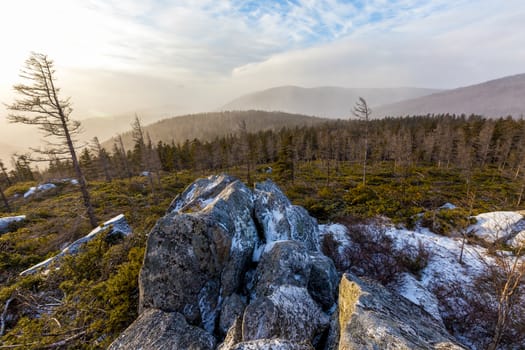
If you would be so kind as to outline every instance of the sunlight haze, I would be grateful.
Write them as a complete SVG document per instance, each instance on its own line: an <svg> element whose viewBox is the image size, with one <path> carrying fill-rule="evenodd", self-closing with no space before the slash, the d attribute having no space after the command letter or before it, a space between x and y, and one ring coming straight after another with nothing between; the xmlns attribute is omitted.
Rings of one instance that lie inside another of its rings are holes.
<svg viewBox="0 0 525 350"><path fill-rule="evenodd" d="M307 0L285 1L170 1L150 0L92 1L68 0L12 0L0 2L0 29L3 51L0 73L0 103L12 103L11 87L20 81L18 74L31 51L46 53L55 63L62 94L72 98L75 119L139 114L156 119L187 113L213 111L240 95L282 85L360 87L400 87L453 88L524 72L525 52L522 48L525 30L525 4L522 0L445 1L441 0L365 1L312 1ZM4 123L6 111L2 105L0 135L3 143L20 144L19 129Z"/></svg>

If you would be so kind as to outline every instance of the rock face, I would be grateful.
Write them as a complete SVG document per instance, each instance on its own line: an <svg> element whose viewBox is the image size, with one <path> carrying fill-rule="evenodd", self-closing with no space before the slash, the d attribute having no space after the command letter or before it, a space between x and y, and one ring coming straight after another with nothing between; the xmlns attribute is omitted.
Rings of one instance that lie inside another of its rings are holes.
<svg viewBox="0 0 525 350"><path fill-rule="evenodd" d="M277 186L270 181L257 184L252 191L234 177L221 175L198 180L191 185L171 203L166 215L160 219L149 234L144 262L139 278L140 295L139 306L140 317L112 344L111 349L194 349L247 350L256 349L293 350L336 349L339 337L337 315L345 318L341 328L346 332L355 317L345 309L337 311L339 276L331 259L319 252L319 225L303 208L293 205ZM357 303L355 298L348 301L339 301L339 307ZM341 344L353 344L346 340L351 333L343 333ZM411 306L423 313L420 308L406 301L407 310ZM351 349L350 345L345 345L339 349ZM358 319L358 327L366 324ZM347 294L343 288L344 299Z"/></svg>
<svg viewBox="0 0 525 350"><path fill-rule="evenodd" d="M360 279L350 274L345 274L341 281L339 289L339 325L340 331L339 350L362 349L450 349L458 350L463 348L459 346L441 325L422 309L417 307L406 299L392 293L378 284Z"/></svg>
<svg viewBox="0 0 525 350"><path fill-rule="evenodd" d="M328 328L330 318L329 311L334 309L338 278L333 262L319 251L318 223L303 208L294 206L274 183L268 181L258 184L253 191L233 177L222 175L198 180L190 186L172 202L166 215L160 219L149 234L144 264L139 276L140 296L139 305L141 316L115 344L115 348L133 349L135 344L132 335L143 334L133 329L154 327L145 323L156 321L160 312L173 316L169 320L175 325L165 328L170 331L162 334L162 338L178 336L186 326L177 320L182 317L188 326L202 330L219 343L223 342L220 349L309 349L320 343Z"/></svg>
<svg viewBox="0 0 525 350"><path fill-rule="evenodd" d="M142 313L139 317L130 327L113 342L109 348L110 350L127 349L179 349L212 350L215 346L215 338L200 328L188 325L184 317L178 313L169 313L154 309L149 309Z"/></svg>

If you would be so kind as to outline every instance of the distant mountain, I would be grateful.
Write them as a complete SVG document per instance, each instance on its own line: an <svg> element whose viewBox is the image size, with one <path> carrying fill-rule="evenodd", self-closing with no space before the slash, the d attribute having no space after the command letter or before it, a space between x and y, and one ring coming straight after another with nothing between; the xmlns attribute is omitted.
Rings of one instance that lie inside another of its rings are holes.
<svg viewBox="0 0 525 350"><path fill-rule="evenodd" d="M254 110L279 111L330 118L349 118L352 108L359 97L365 98L370 106L377 106L432 94L442 90L418 88L353 88L327 87L305 88L293 86L281 86L242 96L224 105L220 110Z"/></svg>
<svg viewBox="0 0 525 350"><path fill-rule="evenodd" d="M374 109L373 117L416 115L424 115L430 113L439 114L437 113L474 114L482 115L486 117L502 117L511 116L518 118L525 115L525 74L520 74L489 81L479 84L445 91L422 97L385 105Z"/></svg>
<svg viewBox="0 0 525 350"><path fill-rule="evenodd" d="M211 140L217 137L238 133L240 123L244 121L248 132L255 132L264 130L277 129L285 127L291 127L317 124L327 121L325 119L281 112L250 111L214 112L180 116L162 120L145 126L144 130L151 138L153 143L157 143L158 141L182 143L188 140L198 139L202 141L206 141ZM123 141L126 148L129 149L133 143L130 130L122 135ZM103 146L110 150L113 145L114 138L103 143Z"/></svg>

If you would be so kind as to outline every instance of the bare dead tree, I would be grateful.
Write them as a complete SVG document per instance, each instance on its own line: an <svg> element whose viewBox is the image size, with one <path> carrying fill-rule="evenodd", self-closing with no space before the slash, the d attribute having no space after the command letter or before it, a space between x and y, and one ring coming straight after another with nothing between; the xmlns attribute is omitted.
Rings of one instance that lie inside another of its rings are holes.
<svg viewBox="0 0 525 350"><path fill-rule="evenodd" d="M110 182L112 178L111 177L109 162L109 156L106 151L101 145L98 138L94 137L92 141L92 148L97 156L98 159L104 175L106 182Z"/></svg>
<svg viewBox="0 0 525 350"><path fill-rule="evenodd" d="M11 210L9 203L2 189L2 187L0 184L0 196L3 202L7 212L10 212Z"/></svg>
<svg viewBox="0 0 525 350"><path fill-rule="evenodd" d="M370 116L372 112L367 103L365 99L360 96L353 109L353 115L364 122L364 145L363 168L363 186L366 186L366 173L368 150L368 144L369 122Z"/></svg>
<svg viewBox="0 0 525 350"><path fill-rule="evenodd" d="M75 148L76 141L74 137L81 132L80 123L70 118L72 110L69 98L63 99L59 98L60 89L55 86L56 79L53 61L43 54L37 53L32 53L25 63L25 68L21 70L20 77L28 83L18 84L13 87L19 97L11 104L6 106L9 111L8 120L13 123L19 123L37 126L47 139L45 149L32 149L40 155L48 155L44 158L39 158L34 160L48 161L50 156L71 160L76 174L83 200L91 226L96 227L97 223L86 182L78 161Z"/></svg>
<svg viewBox="0 0 525 350"><path fill-rule="evenodd" d="M515 256L511 259L501 254L496 254L496 265L494 268L498 270L493 272L493 282L497 300L497 317L493 335L487 350L496 350L500 344L504 331L508 326L515 308L522 302L524 290L525 276L525 262L520 254L525 250L525 245L523 242L517 249Z"/></svg>

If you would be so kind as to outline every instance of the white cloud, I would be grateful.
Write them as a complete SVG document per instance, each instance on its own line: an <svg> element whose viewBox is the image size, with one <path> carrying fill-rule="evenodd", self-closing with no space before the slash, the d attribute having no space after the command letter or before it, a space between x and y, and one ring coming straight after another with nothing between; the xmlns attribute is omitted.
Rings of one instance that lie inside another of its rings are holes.
<svg viewBox="0 0 525 350"><path fill-rule="evenodd" d="M396 1L378 0L355 2L336 0L317 1L311 0L267 1L225 0L182 0L178 1L144 0L49 0L18 0L0 2L0 39L7 50L0 66L0 102L8 102L12 98L6 90L17 81L16 74L31 50L45 52L55 59L64 92L71 95L80 115L109 114L158 105L191 105L190 110L211 109L242 93L283 84L307 85L378 86L412 85L434 87L455 87L524 71L525 53L522 42L525 29L525 4L520 0L499 1L495 0L400 0Z"/></svg>

